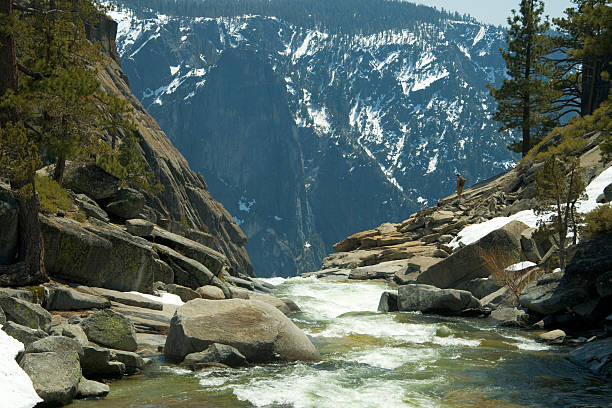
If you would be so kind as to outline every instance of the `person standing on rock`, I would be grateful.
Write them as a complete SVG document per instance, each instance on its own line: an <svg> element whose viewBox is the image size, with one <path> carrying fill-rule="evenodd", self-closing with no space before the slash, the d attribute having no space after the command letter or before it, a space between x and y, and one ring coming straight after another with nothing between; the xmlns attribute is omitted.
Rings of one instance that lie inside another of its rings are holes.
<svg viewBox="0 0 612 408"><path fill-rule="evenodd" d="M462 177L458 172L457 174L457 196L460 197L462 196L463 190L464 184L465 186L466 179Z"/></svg>

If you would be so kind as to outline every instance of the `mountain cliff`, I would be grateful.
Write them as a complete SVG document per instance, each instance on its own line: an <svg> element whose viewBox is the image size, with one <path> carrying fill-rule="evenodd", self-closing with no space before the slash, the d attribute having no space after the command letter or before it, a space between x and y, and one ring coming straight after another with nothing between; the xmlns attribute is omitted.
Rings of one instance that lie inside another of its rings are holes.
<svg viewBox="0 0 612 408"><path fill-rule="evenodd" d="M184 227L192 227L197 229L198 240L211 248L224 254L230 262L235 274L253 275L253 269L244 245L247 238L222 204L213 199L202 176L192 170L183 156L172 144L157 124L130 90L127 78L121 69L114 41L117 27L116 22L106 17L101 16L98 23L88 29L88 37L95 42L99 42L103 51L111 58L107 59L103 70L99 70L99 79L105 91L121 96L128 100L134 109L134 119L140 139L140 146L145 157L158 180L165 188L156 196L146 195L147 205L152 208L156 218L167 218L176 229L183 230L183 234L187 233ZM181 219L183 225L178 224Z"/></svg>
<svg viewBox="0 0 612 408"><path fill-rule="evenodd" d="M506 150L510 135L498 134L490 114L495 105L484 85L501 81L505 69L497 49L503 45L503 31L468 18L406 3L379 2L380 9L364 20L364 11L349 2L337 2L337 9L317 13L323 2L272 1L265 8L256 0L227 5L217 1L200 8L196 2L179 3L160 1L145 4L135 0L122 0L110 15L119 22L118 50L133 91L194 168L206 176L212 193L229 209L249 239L247 247L259 274L291 275L315 268L334 242L350 233L390 220L395 221L453 191L454 175L459 170L471 183L497 174L511 166L516 157Z"/></svg>

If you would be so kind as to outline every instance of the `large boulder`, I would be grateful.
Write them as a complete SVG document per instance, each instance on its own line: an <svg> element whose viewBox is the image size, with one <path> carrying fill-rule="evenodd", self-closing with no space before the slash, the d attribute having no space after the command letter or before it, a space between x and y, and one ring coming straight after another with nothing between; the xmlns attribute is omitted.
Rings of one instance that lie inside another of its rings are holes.
<svg viewBox="0 0 612 408"><path fill-rule="evenodd" d="M134 325L128 318L111 310L106 310L93 313L80 323L89 340L98 344L119 350L132 351L136 351L137 345Z"/></svg>
<svg viewBox="0 0 612 408"><path fill-rule="evenodd" d="M52 315L38 304L28 302L24 300L2 294L0 294L0 307L3 310L7 320L35 329L40 329L44 331L48 331L51 325Z"/></svg>
<svg viewBox="0 0 612 408"><path fill-rule="evenodd" d="M202 365L208 363L218 363L226 365L230 367L237 367L244 366L247 362L246 357L239 352L236 348L223 344L213 343L204 351L196 353L192 353L186 356L182 364L194 370L197 369Z"/></svg>
<svg viewBox="0 0 612 408"><path fill-rule="evenodd" d="M28 375L32 381L36 393L49 405L65 405L71 402L76 395L79 382L82 375L81 370L79 353L80 347L77 342L69 338L52 336L30 344L20 362L20 366Z"/></svg>
<svg viewBox="0 0 612 408"><path fill-rule="evenodd" d="M26 347L30 344L36 341L48 336L48 334L41 330L35 329L12 322L9 321L2 325L2 330L10 336L16 339L22 343Z"/></svg>
<svg viewBox="0 0 612 408"><path fill-rule="evenodd" d="M482 306L487 308L494 309L501 307L513 307L518 305L518 300L514 294L506 287L502 287L496 291L480 299Z"/></svg>
<svg viewBox="0 0 612 408"><path fill-rule="evenodd" d="M18 219L19 205L16 199L8 192L0 190L0 265L12 264L15 260L18 248Z"/></svg>
<svg viewBox="0 0 612 408"><path fill-rule="evenodd" d="M421 311L425 313L433 313L445 315L453 315L469 309L477 309L481 308L480 302L470 292L461 290L449 289L440 289L433 286L420 284L407 284L409 285L400 286L398 292L398 309L401 311Z"/></svg>
<svg viewBox="0 0 612 408"><path fill-rule="evenodd" d="M528 228L521 233L521 247L524 255L527 260L536 263L536 264L540 262L542 258L542 254L540 254L538 246L534 237L537 230L536 228Z"/></svg>
<svg viewBox="0 0 612 408"><path fill-rule="evenodd" d="M564 277L564 273L560 271L546 275L540 279L527 285L521 293L519 300L520 304L530 310L545 315L552 314L563 311L578 305L585 301L589 296L588 290L569 283Z"/></svg>
<svg viewBox="0 0 612 408"><path fill-rule="evenodd" d="M321 357L305 334L279 310L272 306L259 301L234 299L220 301L195 299L180 307L172 319L169 333L166 342L164 353L169 361L180 362L189 354L205 350L213 343L227 344L239 350L250 362L267 362L279 360L289 360L316 361Z"/></svg>
<svg viewBox="0 0 612 408"><path fill-rule="evenodd" d="M95 309L104 309L110 307L110 302L106 299L102 297L80 292L73 289L56 285L47 286L47 290L43 306L48 310L67 311L72 310Z"/></svg>
<svg viewBox="0 0 612 408"><path fill-rule="evenodd" d="M105 207L106 211L111 214L124 219L130 219L137 218L145 206L146 200L142 193L132 188L122 188L110 198L110 202Z"/></svg>
<svg viewBox="0 0 612 408"><path fill-rule="evenodd" d="M474 279L488 277L491 272L487 262L483 258L483 254L503 253L506 261L512 264L520 261L522 252L521 241L521 232L530 227L519 221L512 221L501 228L491 232L479 240L458 250L448 257L433 265L418 276L417 283L431 285L441 288L453 288L464 282Z"/></svg>
<svg viewBox="0 0 612 408"><path fill-rule="evenodd" d="M155 263L158 256L149 243L142 238L134 236L110 224L92 221L92 223L84 225L67 218L40 216L45 249L45 266L51 276L91 286L95 286L124 291L136 291L150 293L153 283Z"/></svg>
<svg viewBox="0 0 612 408"><path fill-rule="evenodd" d="M107 172L95 163L88 163L80 164L68 162L67 161L62 184L65 187L72 190L77 193L83 193L95 200L102 200L110 197L118 191L121 181L116 177Z"/></svg>

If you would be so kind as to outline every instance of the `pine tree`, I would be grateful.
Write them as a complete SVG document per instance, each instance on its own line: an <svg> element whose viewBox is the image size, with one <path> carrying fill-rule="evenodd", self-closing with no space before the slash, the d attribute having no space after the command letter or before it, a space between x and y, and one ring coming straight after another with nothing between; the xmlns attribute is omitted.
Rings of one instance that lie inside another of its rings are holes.
<svg viewBox="0 0 612 408"><path fill-rule="evenodd" d="M20 113L11 102L15 102L18 88L18 80L16 54L14 35L15 20L13 16L12 0L1 0L0 5L0 19L2 30L0 34L0 96L0 176L7 178L19 202L18 231L19 248L17 262L9 265L0 265L0 286L20 286L40 283L47 280L44 264L42 236L38 218L39 204L34 181L35 172L41 163L37 148L28 137Z"/></svg>
<svg viewBox="0 0 612 408"><path fill-rule="evenodd" d="M510 27L506 35L507 45L507 50L500 50L506 63L508 78L504 80L500 88L496 89L489 84L490 92L498 103L498 108L493 118L502 123L499 132L520 128L522 137L521 141L510 146L512 150L521 151L524 157L532 146L547 133L555 125L550 116L552 108L552 102L558 95L548 79L551 73L552 65L546 57L552 48L552 43L546 33L550 26L549 22L542 17L543 11L543 4L541 0L521 0L519 11L513 10L513 16L507 19Z"/></svg>
<svg viewBox="0 0 612 408"><path fill-rule="evenodd" d="M553 20L562 36L555 37L556 48L563 53L563 58L555 59L559 88L563 92L563 96L559 101L558 106L562 109L573 109L583 116L592 114L602 102L606 100L610 89L609 74L612 68L612 0L573 0L575 7L566 9L566 17Z"/></svg>

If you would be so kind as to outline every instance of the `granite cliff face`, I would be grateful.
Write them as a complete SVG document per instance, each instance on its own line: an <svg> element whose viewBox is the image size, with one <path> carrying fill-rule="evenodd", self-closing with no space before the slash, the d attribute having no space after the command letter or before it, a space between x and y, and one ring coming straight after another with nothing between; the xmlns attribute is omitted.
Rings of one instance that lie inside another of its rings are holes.
<svg viewBox="0 0 612 408"><path fill-rule="evenodd" d="M490 115L495 104L484 85L501 80L505 68L496 50L503 44L503 30L428 8L427 18L410 14L415 5L397 5L403 23L367 28L345 21L342 27L314 21L297 11L286 16L273 14L284 2L277 2L256 12L218 3L206 16L184 13L179 3L160 1L149 4L134 0L116 1L117 9L110 14L119 22L118 51L135 94L192 165L206 176L211 191L232 213L249 238L247 245L258 274L291 275L316 268L333 243L354 231L365 229L389 220L395 221L453 191L454 174L459 170L472 182L507 170L515 158L505 149L510 135L498 134ZM350 2L338 2L338 13L344 13Z"/></svg>
<svg viewBox="0 0 612 408"><path fill-rule="evenodd" d="M204 241L207 246L224 254L228 259L236 274L240 273L253 276L253 269L245 248L246 236L223 205L212 197L202 175L192 171L186 160L172 144L165 134L130 90L127 78L119 65L114 42L114 36L116 32L116 23L108 18L101 17L100 22L88 30L91 40L102 43L102 48L111 58L107 60L104 69L99 71L99 78L105 90L126 98L134 108L134 119L138 126L138 132L141 137L140 146L146 159L160 183L164 185L164 190L156 196L146 195L147 205L153 209L158 219L167 218L180 231L179 220L201 231L197 233L199 241Z"/></svg>

